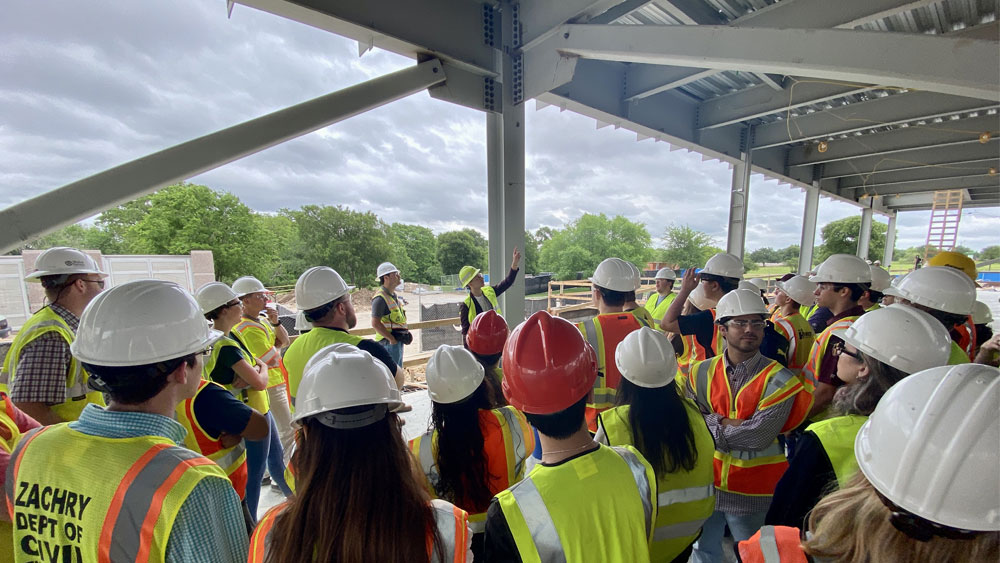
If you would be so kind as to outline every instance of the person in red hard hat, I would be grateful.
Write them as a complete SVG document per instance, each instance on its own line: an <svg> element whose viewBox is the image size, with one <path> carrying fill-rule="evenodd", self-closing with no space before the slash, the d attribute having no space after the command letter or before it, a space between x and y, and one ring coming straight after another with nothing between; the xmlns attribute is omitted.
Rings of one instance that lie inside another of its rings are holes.
<svg viewBox="0 0 1000 563"><path fill-rule="evenodd" d="M466 347L483 367L485 371L485 380L490 388L490 401L496 407L506 405L500 386L503 375L502 369L499 364L502 352L508 336L508 327L504 318L492 310L480 314L474 319L466 336Z"/></svg>
<svg viewBox="0 0 1000 563"><path fill-rule="evenodd" d="M563 561L570 563L596 560L648 562L657 507L654 469L633 446L612 447L596 444L588 430L584 415L586 403L597 378L597 356L572 323L540 310L513 330L503 351L504 379L501 386L509 404L524 412L529 422L538 430L543 452L541 462L519 483L497 494L487 512L485 546L488 561Z"/></svg>

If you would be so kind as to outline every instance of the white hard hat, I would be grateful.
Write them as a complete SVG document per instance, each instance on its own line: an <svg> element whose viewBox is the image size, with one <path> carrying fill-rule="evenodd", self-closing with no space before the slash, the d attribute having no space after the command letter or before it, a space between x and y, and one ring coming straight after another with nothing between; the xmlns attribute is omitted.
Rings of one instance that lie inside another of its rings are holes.
<svg viewBox="0 0 1000 563"><path fill-rule="evenodd" d="M716 307L716 319L722 319L753 314L767 315L768 312L762 300L758 290L736 289L725 294L719 301Z"/></svg>
<svg viewBox="0 0 1000 563"><path fill-rule="evenodd" d="M776 282L776 287L785 293L793 300L801 305L808 305L813 303L815 296L814 294L817 287L816 283L810 281L807 277L801 275L797 275L787 280Z"/></svg>
<svg viewBox="0 0 1000 563"><path fill-rule="evenodd" d="M902 304L894 304L864 314L838 336L865 354L908 374L948 364L952 341L947 329L928 313Z"/></svg>
<svg viewBox="0 0 1000 563"><path fill-rule="evenodd" d="M98 274L106 278L106 273L100 270L93 258L79 250L67 247L53 247L40 253L35 262L35 270L24 278L30 282L39 282L41 277L59 275L82 274Z"/></svg>
<svg viewBox="0 0 1000 563"><path fill-rule="evenodd" d="M221 332L210 328L195 298L183 288L175 283L159 280L137 280L114 287L100 294L90 302L81 315L77 335L71 346L72 355L84 363L102 366L132 366L152 364L182 357L205 350L222 336Z"/></svg>
<svg viewBox="0 0 1000 563"><path fill-rule="evenodd" d="M674 349L664 334L647 326L630 332L617 346L615 354L615 363L622 376L639 387L654 388L666 386L672 382L677 372L677 363Z"/></svg>
<svg viewBox="0 0 1000 563"><path fill-rule="evenodd" d="M755 284L748 280L741 280L738 285L738 289L743 289L757 292L759 294L760 290Z"/></svg>
<svg viewBox="0 0 1000 563"><path fill-rule="evenodd" d="M221 282L211 282L203 286L196 291L195 297L204 315L239 297L230 287Z"/></svg>
<svg viewBox="0 0 1000 563"><path fill-rule="evenodd" d="M887 270L875 265L870 265L871 277L871 283L870 290L882 293L891 286L892 276Z"/></svg>
<svg viewBox="0 0 1000 563"><path fill-rule="evenodd" d="M623 292L636 291L640 285L635 266L626 261L619 258L607 258L600 263L595 270L593 277L589 278L590 282L599 287L614 291Z"/></svg>
<svg viewBox="0 0 1000 563"><path fill-rule="evenodd" d="M906 278L908 274L903 274L899 275L892 279L889 287L884 290L882 294L898 298L902 297L898 290L899 284Z"/></svg>
<svg viewBox="0 0 1000 563"><path fill-rule="evenodd" d="M762 291L766 291L768 287L768 282L759 277L757 278L752 278L749 280L758 290Z"/></svg>
<svg viewBox="0 0 1000 563"><path fill-rule="evenodd" d="M855 454L861 471L877 490L894 504L919 517L944 526L973 531L1000 531L1000 479L996 478L1000 444L1000 418L996 415L1000 399L1000 370L979 363L931 368L909 376L892 386L880 400L870 418L861 428L855 440Z"/></svg>
<svg viewBox="0 0 1000 563"><path fill-rule="evenodd" d="M376 278L380 278L385 275L395 272L399 272L398 268L395 267L392 263L388 262L383 262L377 267L377 271Z"/></svg>
<svg viewBox="0 0 1000 563"><path fill-rule="evenodd" d="M655 276L655 279L676 280L676 276L675 272L671 269L665 267L658 270Z"/></svg>
<svg viewBox="0 0 1000 563"><path fill-rule="evenodd" d="M629 261L626 261L633 271L634 279L634 287L632 291L636 291L641 288L641 283L642 273L636 265Z"/></svg>
<svg viewBox="0 0 1000 563"><path fill-rule="evenodd" d="M810 277L810 281L818 283L871 283L872 279L871 267L866 261L854 255L842 254L835 254L828 257L823 263L819 265L814 276Z"/></svg>
<svg viewBox="0 0 1000 563"><path fill-rule="evenodd" d="M971 315L976 298L976 290L974 282L961 270L944 266L929 266L911 272L899 285L896 289L900 297L913 303L944 312L960 315Z"/></svg>
<svg viewBox="0 0 1000 563"><path fill-rule="evenodd" d="M294 328L297 331L302 332L310 330L314 328L313 324L306 319L304 311L299 311L296 316Z"/></svg>
<svg viewBox="0 0 1000 563"><path fill-rule="evenodd" d="M250 294L263 292L265 293L268 291L258 279L252 276L244 276L235 280L232 286L233 291L240 297Z"/></svg>
<svg viewBox="0 0 1000 563"><path fill-rule="evenodd" d="M358 427L373 423L385 416L385 412L401 405L400 394L388 369L382 362L373 358L368 352L346 343L337 343L322 348L306 363L296 398L296 409L292 420L298 422L305 418L330 413L319 420L332 427L343 428ZM378 415L368 412L338 415L329 411L363 405L386 405L385 409L377 409Z"/></svg>
<svg viewBox="0 0 1000 563"><path fill-rule="evenodd" d="M708 310L716 307L719 301L708 297L705 292L704 285L699 283L691 292L688 297L688 300L696 307L700 310ZM758 295L758 301L760 301L759 294Z"/></svg>
<svg viewBox="0 0 1000 563"><path fill-rule="evenodd" d="M306 270L298 279L295 286L296 294L296 308L306 311L320 307L347 294L355 286L349 286L337 272L331 268L324 266L317 266Z"/></svg>
<svg viewBox="0 0 1000 563"><path fill-rule="evenodd" d="M436 349L426 365L426 381L428 388L428 394L433 402L445 404L456 403L465 399L472 395L484 380L485 372L483 366L476 359L470 351L461 346L442 345Z"/></svg>
<svg viewBox="0 0 1000 563"><path fill-rule="evenodd" d="M723 277L742 279L744 271L744 266L742 260L738 257L729 253L722 252L714 255L707 261L705 266L700 273L705 274L711 274Z"/></svg>
<svg viewBox="0 0 1000 563"><path fill-rule="evenodd" d="M987 324L993 321L992 312L987 304L980 301L976 301L973 306L972 314L973 320L973 324Z"/></svg>

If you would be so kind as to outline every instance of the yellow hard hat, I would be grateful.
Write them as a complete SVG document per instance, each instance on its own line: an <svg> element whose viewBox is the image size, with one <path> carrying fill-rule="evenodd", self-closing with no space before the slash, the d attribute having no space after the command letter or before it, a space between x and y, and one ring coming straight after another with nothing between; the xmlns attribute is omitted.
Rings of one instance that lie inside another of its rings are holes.
<svg viewBox="0 0 1000 563"><path fill-rule="evenodd" d="M977 270L975 262L973 259L961 253L952 251L942 251L937 254L928 260L928 266L945 266L954 268L963 271L971 280L975 281L977 277Z"/></svg>
<svg viewBox="0 0 1000 563"><path fill-rule="evenodd" d="M468 265L462 267L459 274L460 282L462 287L466 287L481 271L481 269Z"/></svg>

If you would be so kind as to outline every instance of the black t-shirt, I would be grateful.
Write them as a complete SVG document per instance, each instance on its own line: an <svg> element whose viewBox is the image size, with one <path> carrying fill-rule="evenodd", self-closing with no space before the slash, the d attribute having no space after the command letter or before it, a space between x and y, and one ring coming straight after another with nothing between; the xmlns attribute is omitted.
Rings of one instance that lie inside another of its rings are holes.
<svg viewBox="0 0 1000 563"><path fill-rule="evenodd" d="M209 376L212 381L225 385L231 385L237 377L232 367L241 360L250 361L248 353L240 347L226 346L220 350L215 366Z"/></svg>
<svg viewBox="0 0 1000 563"><path fill-rule="evenodd" d="M809 513L822 498L837 487L836 475L826 452L817 436L812 432L806 431L798 438L795 445L795 452L788 467L778 483L770 506L765 518L765 524L789 526L803 529L807 527L805 521Z"/></svg>
<svg viewBox="0 0 1000 563"><path fill-rule="evenodd" d="M219 385L209 384L196 397L193 406L195 416L202 427L209 436L216 439L223 433L238 435L244 431L253 413L253 409L236 398L228 391Z"/></svg>

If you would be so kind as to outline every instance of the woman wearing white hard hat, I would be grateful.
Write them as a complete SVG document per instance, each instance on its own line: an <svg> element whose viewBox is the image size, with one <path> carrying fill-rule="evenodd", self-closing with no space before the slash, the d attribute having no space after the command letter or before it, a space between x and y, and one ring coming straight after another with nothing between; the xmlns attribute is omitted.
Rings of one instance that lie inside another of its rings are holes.
<svg viewBox="0 0 1000 563"><path fill-rule="evenodd" d="M785 562L806 562L805 554L814 560L850 563L887 562L929 562L942 563L993 562L1000 560L1000 479L996 479L997 461L1000 456L1000 419L995 415L1000 407L1000 369L973 364L932 368L910 375L888 390L856 437L852 448L860 470L842 489L822 499L809 515L808 536L795 527L765 526L760 533L737 547L742 563Z"/></svg>
<svg viewBox="0 0 1000 563"><path fill-rule="evenodd" d="M465 512L444 500L431 500L418 478L400 432L401 420L392 410L401 404L399 393L387 368L364 351L343 342L323 348L307 363L297 398L295 421L301 426L293 459L296 470L296 496L265 514L253 535L248 562L273 563L312 561L365 561L398 563L443 561L463 563L472 559L469 549L471 538Z"/></svg>
<svg viewBox="0 0 1000 563"><path fill-rule="evenodd" d="M908 375L929 368L946 365L950 348L950 338L946 330L931 316L914 308L896 304L866 313L839 335L843 341L836 344L835 352L838 356L837 375L846 384L837 391L832 406L836 416L810 425L796 443L795 454L777 487L765 523L775 525L802 526L806 515L834 483L843 487L858 469L853 454L854 437L888 388Z"/></svg>
<svg viewBox="0 0 1000 563"><path fill-rule="evenodd" d="M472 550L478 560L482 557L486 514L493 496L515 484L524 477L526 460L534 448L534 437L524 415L511 405L493 409L490 386L484 375L484 368L469 351L460 346L443 345L436 349L426 368L428 391L432 401L432 422L428 432L409 441L409 447L426 480L426 488L436 498L442 498L467 511L473 533Z"/></svg>
<svg viewBox="0 0 1000 563"><path fill-rule="evenodd" d="M616 406L598 415L598 430L594 440L612 446L633 445L652 465L656 474L659 503L651 552L651 562L687 561L702 524L712 514L715 505L713 463L714 441L694 403L682 397L675 383L677 364L673 348L663 333L644 327L629 334L616 348L615 361L623 377L616 395Z"/></svg>
<svg viewBox="0 0 1000 563"><path fill-rule="evenodd" d="M805 276L795 275L785 280L776 282L775 298L776 308L770 319L775 324L775 330L789 341L787 368L800 371L808 362L810 353L816 338L814 331L808 321L800 312L802 305L812 303L817 284L808 280Z"/></svg>
<svg viewBox="0 0 1000 563"><path fill-rule="evenodd" d="M964 324L972 313L976 299L976 288L974 282L961 270L945 266L929 266L910 273L894 290L902 303L918 308L932 315L948 330L953 340L949 364L969 363L974 356L973 350L964 348L958 343L963 337L956 328Z"/></svg>

